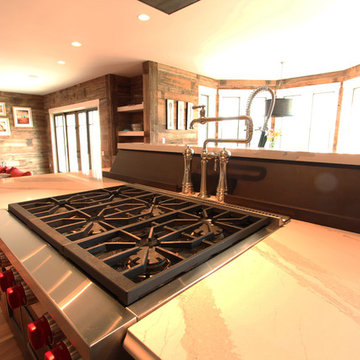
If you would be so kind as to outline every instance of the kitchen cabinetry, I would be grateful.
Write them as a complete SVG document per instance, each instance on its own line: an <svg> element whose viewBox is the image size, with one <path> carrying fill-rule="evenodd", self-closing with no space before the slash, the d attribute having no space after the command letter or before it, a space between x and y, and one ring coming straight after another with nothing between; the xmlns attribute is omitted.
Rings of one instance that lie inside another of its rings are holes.
<svg viewBox="0 0 360 360"><path fill-rule="evenodd" d="M117 143L128 142L144 142L144 128L143 117L144 103L138 104L121 106L117 107L118 116L117 133Z"/></svg>

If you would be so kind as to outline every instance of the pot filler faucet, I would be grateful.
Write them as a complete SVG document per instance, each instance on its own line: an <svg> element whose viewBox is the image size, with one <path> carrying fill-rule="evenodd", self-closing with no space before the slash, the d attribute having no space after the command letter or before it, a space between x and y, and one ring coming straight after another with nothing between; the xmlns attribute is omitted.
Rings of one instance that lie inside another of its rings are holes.
<svg viewBox="0 0 360 360"><path fill-rule="evenodd" d="M218 201L224 201L224 196L227 192L226 166L232 153L225 149L225 148L218 153L208 152L207 147L208 143L216 142L237 143L248 143L251 141L253 133L253 123L251 117L246 115L229 117L215 117L209 118L205 117L205 112L204 105L199 106L194 106L193 109L200 108L200 118L193 120L190 124L190 128L192 129L195 123L205 124L209 122L231 120L246 120L246 135L245 139L231 139L209 138L204 141L201 156L201 180L199 198L208 198L206 181L207 171L207 164L208 160L213 159L215 160L215 169L218 161L219 163L219 180L216 192L216 197ZM194 152L188 145L184 152L184 175L182 185L182 192L186 194L194 194L193 187L191 183L191 160Z"/></svg>
<svg viewBox="0 0 360 360"><path fill-rule="evenodd" d="M266 128L268 119L270 118L275 102L275 96L273 90L265 86L258 88L250 95L247 106L247 115L234 116L230 117L205 117L205 105L193 106L193 110L200 108L200 117L191 121L190 128L192 130L195 123L205 124L209 122L231 120L244 120L246 123L246 137L243 139L231 139L209 138L204 141L201 156L201 178L199 198L208 198L207 189L207 164L209 159L214 159L215 163L215 170L219 161L219 179L216 192L216 197L218 201L223 202L228 190L227 185L227 180L226 167L230 157L231 153L224 148L219 153L208 152L207 148L207 144L220 142L225 143L248 143L251 141L253 133L253 122L250 113L251 104L255 96L260 92L265 91L269 91L272 97L271 105L262 130ZM185 194L193 194L194 192L191 180L191 162L194 152L188 145L183 153L184 157L184 174L182 184L182 192Z"/></svg>

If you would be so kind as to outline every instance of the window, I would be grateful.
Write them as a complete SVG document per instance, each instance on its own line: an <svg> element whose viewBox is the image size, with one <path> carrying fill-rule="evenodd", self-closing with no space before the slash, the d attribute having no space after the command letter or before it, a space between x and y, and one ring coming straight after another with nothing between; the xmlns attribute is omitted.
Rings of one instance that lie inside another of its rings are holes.
<svg viewBox="0 0 360 360"><path fill-rule="evenodd" d="M275 131L280 131L281 135L275 144L275 149L279 149L289 151L333 152L333 142L335 130L338 96L340 83L329 84L278 90L277 97L293 98L293 112L294 116L290 117L276 118L275 123Z"/></svg>
<svg viewBox="0 0 360 360"><path fill-rule="evenodd" d="M358 154L360 153L360 144L359 140L360 128L360 78L354 78L343 83L343 95L341 117L341 122L340 124L338 141L337 152L343 153Z"/></svg>
<svg viewBox="0 0 360 360"><path fill-rule="evenodd" d="M249 97L254 90L219 90L219 116L224 117L242 115L246 115L246 109ZM232 144L226 144L227 147L252 148L257 148L261 132L259 131L263 126L265 115L264 117L265 109L265 101L267 98L267 92L259 93L254 99L250 110L252 119L253 120L254 130L253 137L249 145L247 144L236 143ZM244 139L246 136L245 130L246 130L245 121L241 120L227 120L219 122L218 129L219 138L229 138ZM224 144L219 143L219 146L225 146L225 142Z"/></svg>

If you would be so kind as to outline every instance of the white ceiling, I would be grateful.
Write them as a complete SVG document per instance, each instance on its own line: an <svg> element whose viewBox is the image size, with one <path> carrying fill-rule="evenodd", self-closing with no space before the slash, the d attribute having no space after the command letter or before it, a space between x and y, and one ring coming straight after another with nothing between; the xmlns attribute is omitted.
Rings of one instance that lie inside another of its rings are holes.
<svg viewBox="0 0 360 360"><path fill-rule="evenodd" d="M180 68L217 79L278 79L341 70L360 64L360 47L357 43L360 1L353 0L202 0L170 15L166 14L136 0L0 0L0 91L45 94L109 73L130 76L141 74L141 62L150 60ZM140 22L136 17L141 13L147 13L152 18L147 22ZM84 44L79 48L71 47L71 42L77 40ZM66 65L57 64L58 59L66 61ZM28 75L38 75L36 79ZM280 64L284 61L283 70Z"/></svg>

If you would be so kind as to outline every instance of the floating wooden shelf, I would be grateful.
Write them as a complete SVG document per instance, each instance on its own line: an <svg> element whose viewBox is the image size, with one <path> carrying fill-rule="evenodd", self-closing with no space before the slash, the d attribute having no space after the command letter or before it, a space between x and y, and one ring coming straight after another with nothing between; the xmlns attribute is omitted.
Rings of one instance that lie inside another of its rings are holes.
<svg viewBox="0 0 360 360"><path fill-rule="evenodd" d="M118 136L144 136L144 131L118 131Z"/></svg>
<svg viewBox="0 0 360 360"><path fill-rule="evenodd" d="M138 112L143 111L144 107L143 103L139 104L131 105L121 106L117 107L117 111L120 112Z"/></svg>

